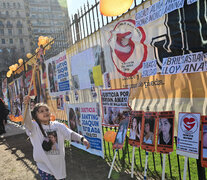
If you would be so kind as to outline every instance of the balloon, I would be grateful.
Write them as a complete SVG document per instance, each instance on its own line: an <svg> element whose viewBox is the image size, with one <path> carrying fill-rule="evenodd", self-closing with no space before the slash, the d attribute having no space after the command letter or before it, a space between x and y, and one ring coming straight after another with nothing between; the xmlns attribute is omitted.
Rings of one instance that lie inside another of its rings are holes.
<svg viewBox="0 0 207 180"><path fill-rule="evenodd" d="M102 15L107 16L116 16L121 15L127 11L131 6L133 2L133 0L100 0L100 11Z"/></svg>
<svg viewBox="0 0 207 180"><path fill-rule="evenodd" d="M18 62L20 65L23 64L23 59L19 59Z"/></svg>
<svg viewBox="0 0 207 180"><path fill-rule="evenodd" d="M114 143L116 135L116 132L112 131L107 131L104 135L104 137L105 141Z"/></svg>
<svg viewBox="0 0 207 180"><path fill-rule="evenodd" d="M27 53L27 55L26 55L29 60L32 56L32 54L31 53Z"/></svg>

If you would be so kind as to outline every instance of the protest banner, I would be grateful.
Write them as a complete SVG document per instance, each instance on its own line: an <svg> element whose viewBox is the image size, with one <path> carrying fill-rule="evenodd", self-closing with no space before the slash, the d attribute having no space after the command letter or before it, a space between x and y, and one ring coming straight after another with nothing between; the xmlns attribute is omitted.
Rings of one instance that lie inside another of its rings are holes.
<svg viewBox="0 0 207 180"><path fill-rule="evenodd" d="M71 73L73 81L73 87L76 89L88 89L92 86L90 85L101 85L102 83L101 81L97 81L102 73L105 72L105 65L104 58L103 54L102 49L100 46L97 46L90 48L79 53L71 57ZM94 78L95 76L95 80Z"/></svg>
<svg viewBox="0 0 207 180"><path fill-rule="evenodd" d="M176 153L184 156L193 158L198 159L199 153L199 141L200 123L200 114L198 113L188 113L180 112L179 114L178 129L177 144Z"/></svg>
<svg viewBox="0 0 207 180"><path fill-rule="evenodd" d="M129 93L129 89L116 89L112 90L101 90L101 100L103 116L103 125L110 126L118 126L121 121L123 118L124 113L129 111L128 101Z"/></svg>
<svg viewBox="0 0 207 180"><path fill-rule="evenodd" d="M143 62L142 75L142 77L152 76L157 74L157 64L156 60L153 60L149 61Z"/></svg>
<svg viewBox="0 0 207 180"><path fill-rule="evenodd" d="M45 62L46 64L46 69L48 82L49 92L50 96L54 96L63 95L65 92L70 90L69 75L68 68L68 64L66 56L66 51L64 51L62 52L56 56L51 58Z"/></svg>
<svg viewBox="0 0 207 180"><path fill-rule="evenodd" d="M204 167L207 167L207 116L201 116L202 123L201 126L201 159L200 157L201 161L201 165Z"/></svg>
<svg viewBox="0 0 207 180"><path fill-rule="evenodd" d="M173 111L163 111L158 113L158 125L157 138L158 136L157 145L157 152L162 153L168 153L173 151L174 137L174 118L175 112Z"/></svg>
<svg viewBox="0 0 207 180"><path fill-rule="evenodd" d="M76 142L71 142L71 144L92 154L98 155L99 156L104 157L103 149L103 145L102 140L103 142L102 130L100 114L99 104L94 102L95 103L87 103L71 104L67 104L66 109L67 109L68 123L70 128L74 131L82 135L88 140L90 144L90 148L87 150L83 145Z"/></svg>
<svg viewBox="0 0 207 180"><path fill-rule="evenodd" d="M155 139L156 135L157 119L157 112L144 112L144 116L141 129L141 148L147 151L154 152L155 150Z"/></svg>

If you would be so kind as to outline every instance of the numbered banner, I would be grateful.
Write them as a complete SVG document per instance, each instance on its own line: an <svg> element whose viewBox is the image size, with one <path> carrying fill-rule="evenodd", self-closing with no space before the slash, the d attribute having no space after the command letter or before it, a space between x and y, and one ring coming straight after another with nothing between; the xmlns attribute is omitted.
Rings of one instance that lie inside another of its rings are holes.
<svg viewBox="0 0 207 180"><path fill-rule="evenodd" d="M179 114L178 131L177 142L177 146L176 153L184 156L193 158L198 159L199 153L199 141L200 123L200 117L201 117L199 113L186 113L180 112Z"/></svg>

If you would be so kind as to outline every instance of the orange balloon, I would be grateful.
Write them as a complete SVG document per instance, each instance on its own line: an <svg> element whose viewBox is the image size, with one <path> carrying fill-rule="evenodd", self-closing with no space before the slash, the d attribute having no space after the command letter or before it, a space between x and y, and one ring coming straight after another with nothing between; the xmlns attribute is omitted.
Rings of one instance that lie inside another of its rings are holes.
<svg viewBox="0 0 207 180"><path fill-rule="evenodd" d="M51 121L55 121L56 118L55 115L51 114L50 119Z"/></svg>
<svg viewBox="0 0 207 180"><path fill-rule="evenodd" d="M102 15L107 16L116 16L121 15L127 11L131 6L133 2L133 0L100 0L100 11Z"/></svg>
<svg viewBox="0 0 207 180"><path fill-rule="evenodd" d="M116 135L116 132L112 131L107 131L104 135L104 137L105 141L114 143Z"/></svg>

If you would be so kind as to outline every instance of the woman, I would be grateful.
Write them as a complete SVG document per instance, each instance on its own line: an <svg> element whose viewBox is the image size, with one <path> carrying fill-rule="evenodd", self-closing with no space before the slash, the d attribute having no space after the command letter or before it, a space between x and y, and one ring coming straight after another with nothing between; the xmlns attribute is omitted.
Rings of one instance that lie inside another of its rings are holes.
<svg viewBox="0 0 207 180"><path fill-rule="evenodd" d="M126 129L124 125L125 124L120 124L120 126L115 140L115 144L118 143L118 144L122 144L124 141L126 133Z"/></svg>
<svg viewBox="0 0 207 180"><path fill-rule="evenodd" d="M159 135L158 144L167 145L172 145L172 120L167 118L160 118L159 123Z"/></svg>
<svg viewBox="0 0 207 180"><path fill-rule="evenodd" d="M140 138L139 123L140 125L138 118L136 117L134 117L132 121L132 123L130 131L130 135L129 139L135 140L139 140Z"/></svg>
<svg viewBox="0 0 207 180"><path fill-rule="evenodd" d="M153 128L154 130L153 122L154 124L153 119L147 119L145 120L144 131L144 135L143 142L147 144L153 144L154 137Z"/></svg>

